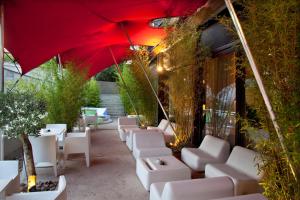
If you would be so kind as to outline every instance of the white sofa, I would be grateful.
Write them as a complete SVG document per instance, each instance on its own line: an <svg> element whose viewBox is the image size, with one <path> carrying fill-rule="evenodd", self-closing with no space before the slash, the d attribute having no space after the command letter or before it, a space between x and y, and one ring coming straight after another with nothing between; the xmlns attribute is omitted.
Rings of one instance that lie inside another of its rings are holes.
<svg viewBox="0 0 300 200"><path fill-rule="evenodd" d="M90 155L91 149L90 151L91 145L90 132L90 128L87 127L85 131L86 132L75 133L77 132L72 133L68 133L66 138L65 139L64 156L65 160L66 160L69 154L80 153L84 153L86 160L86 166L89 167L90 165Z"/></svg>
<svg viewBox="0 0 300 200"><path fill-rule="evenodd" d="M19 161L17 160L6 160L4 161L0 161L0 179L7 180L11 180L7 187L6 188L4 196L5 195L9 195L16 192L19 192L20 186L20 182L19 165Z"/></svg>
<svg viewBox="0 0 300 200"><path fill-rule="evenodd" d="M267 198L263 196L263 195L259 193L254 193L256 194L241 195L237 196L229 197L214 199L212 200L267 200Z"/></svg>
<svg viewBox="0 0 300 200"><path fill-rule="evenodd" d="M172 150L166 147L163 134L154 130L148 130L147 133L134 134L133 137L133 156L136 158L152 157L157 156L167 156L172 155Z"/></svg>
<svg viewBox="0 0 300 200"><path fill-rule="evenodd" d="M258 171L257 165L262 163L259 159L259 154L253 151L239 146L235 146L225 164L207 164L205 168L205 177L212 177L227 176L231 178L234 184L234 195L242 195L246 194L257 193L261 191L261 189L258 183L261 180L263 173Z"/></svg>
<svg viewBox="0 0 300 200"><path fill-rule="evenodd" d="M54 191L45 191L39 192L21 193L16 193L10 196L8 196L7 195L6 200L67 200L66 181L64 176L60 176L59 178L58 189Z"/></svg>
<svg viewBox="0 0 300 200"><path fill-rule="evenodd" d="M214 178L206 178L200 179L186 180L167 182L153 183L150 187L150 200L210 200L208 199L227 197L233 196L233 184L232 180L228 177L216 177Z"/></svg>
<svg viewBox="0 0 300 200"><path fill-rule="evenodd" d="M126 141L127 131L126 133L124 129L137 128L138 128L137 118L133 117L119 117L118 120L118 131L121 141Z"/></svg>
<svg viewBox="0 0 300 200"><path fill-rule="evenodd" d="M149 133L149 130L144 129L132 128L126 135L126 144L130 151L134 150L133 149L133 136L134 134ZM152 130L151 128L150 133L154 131L160 132L158 131L160 130L154 129Z"/></svg>
<svg viewBox="0 0 300 200"><path fill-rule="evenodd" d="M181 158L183 162L187 164L190 168L196 171L204 171L206 163L224 163L227 159L229 155L230 149L230 145L227 141L214 137L210 135L206 135L203 140L199 148L183 148L181 152Z"/></svg>
<svg viewBox="0 0 300 200"><path fill-rule="evenodd" d="M169 123L168 122L166 119L162 119L157 127L153 126L148 126L147 129L150 130L154 129L158 130L165 131Z"/></svg>

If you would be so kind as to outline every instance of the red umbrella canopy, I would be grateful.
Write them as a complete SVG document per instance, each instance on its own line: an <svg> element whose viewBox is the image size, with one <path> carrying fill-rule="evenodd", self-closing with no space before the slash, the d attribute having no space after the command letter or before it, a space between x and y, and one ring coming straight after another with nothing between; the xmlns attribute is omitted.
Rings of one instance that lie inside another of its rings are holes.
<svg viewBox="0 0 300 200"><path fill-rule="evenodd" d="M88 0L18 0L8 0L4 2L4 46L11 53L21 66L23 74L45 62L57 54L61 55L63 62L71 61L77 63L78 67L84 67L88 69L88 75L92 76L113 64L113 59L108 50L110 47L115 56L117 61L119 62L126 57L130 45L127 39L125 32L127 32L134 44L141 45L156 46L166 35L164 29L151 27L149 25L153 19L159 18L189 15L204 4L207 0Z"/></svg>

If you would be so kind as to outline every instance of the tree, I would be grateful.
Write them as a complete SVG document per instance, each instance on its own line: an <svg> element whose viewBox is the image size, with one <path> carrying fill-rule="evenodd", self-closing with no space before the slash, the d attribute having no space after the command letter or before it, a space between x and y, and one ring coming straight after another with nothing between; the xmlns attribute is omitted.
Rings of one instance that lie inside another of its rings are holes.
<svg viewBox="0 0 300 200"><path fill-rule="evenodd" d="M67 124L67 131L72 131L73 127L77 120L80 113L80 109L84 102L83 95L84 84L86 83L85 72L76 70L74 66L70 63L65 65L65 69L63 75L59 74L56 65L53 66L52 71L53 80L49 80L46 90L46 96L45 96L47 104L48 118L47 122L52 123L63 123Z"/></svg>
<svg viewBox="0 0 300 200"><path fill-rule="evenodd" d="M36 178L36 174L33 157L31 144L28 138L28 135L32 135L37 136L41 128L45 126L44 120L47 115L45 106L45 102L40 100L36 99L34 95L30 93L20 93L17 92L13 93L0 93L0 127L2 127L4 134L10 138L19 138L22 143L25 157L26 161L26 169L28 177L28 188L30 191L35 189Z"/></svg>

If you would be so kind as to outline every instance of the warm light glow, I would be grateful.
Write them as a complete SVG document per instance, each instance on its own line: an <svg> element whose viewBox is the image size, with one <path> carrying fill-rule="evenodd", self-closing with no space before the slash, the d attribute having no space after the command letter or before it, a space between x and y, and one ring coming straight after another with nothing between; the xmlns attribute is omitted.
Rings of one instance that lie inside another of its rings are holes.
<svg viewBox="0 0 300 200"><path fill-rule="evenodd" d="M28 185L27 189L29 192L31 188L36 186L36 176L34 175L30 175L32 176L28 176Z"/></svg>
<svg viewBox="0 0 300 200"><path fill-rule="evenodd" d="M159 66L157 66L157 72L161 73L162 71L163 73L163 67Z"/></svg>
<svg viewBox="0 0 300 200"><path fill-rule="evenodd" d="M166 50L166 45L162 43L160 44L155 47L154 48L152 51L154 55L156 55L162 52L165 52Z"/></svg>

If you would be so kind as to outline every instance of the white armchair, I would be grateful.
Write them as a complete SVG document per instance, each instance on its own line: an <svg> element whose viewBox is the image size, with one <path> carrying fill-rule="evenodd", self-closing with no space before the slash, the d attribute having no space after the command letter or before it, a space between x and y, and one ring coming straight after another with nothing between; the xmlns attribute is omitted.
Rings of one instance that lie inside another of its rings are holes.
<svg viewBox="0 0 300 200"><path fill-rule="evenodd" d="M133 147L132 145L133 151L133 155L136 159L139 158L149 157L160 156L167 156L172 155L172 153L171 149L167 148L165 144L164 137L162 133L155 130L148 130L147 133L143 133L135 134L133 136Z"/></svg>
<svg viewBox="0 0 300 200"><path fill-rule="evenodd" d="M258 183L262 179L263 173L258 170L257 165L262 163L259 159L259 154L253 151L239 146L235 146L225 164L207 164L205 168L205 177L214 177L227 176L231 178L234 184L234 195L241 195L255 193L262 191Z"/></svg>
<svg viewBox="0 0 300 200"><path fill-rule="evenodd" d="M56 135L52 134L54 135L42 135L37 137L33 136L30 136L29 139L31 143L32 147L33 156L36 169L37 168L44 168L53 167L55 177L56 175L57 177L57 148L58 150Z"/></svg>
<svg viewBox="0 0 300 200"><path fill-rule="evenodd" d="M163 131L165 131L169 123L168 122L166 119L162 119L157 127L153 126L148 126L147 128L148 130L155 129Z"/></svg>
<svg viewBox="0 0 300 200"><path fill-rule="evenodd" d="M210 135L206 135L203 140L199 148L183 148L181 152L181 157L182 161L188 165L191 168L196 171L204 171L206 163L224 163L227 159L229 155L230 150L230 146L228 142L224 140L214 137Z"/></svg>
<svg viewBox="0 0 300 200"><path fill-rule="evenodd" d="M55 191L45 191L39 192L21 193L16 193L10 196L8 196L7 195L6 200L67 200L66 181L64 176L60 176L59 178L58 189Z"/></svg>
<svg viewBox="0 0 300 200"><path fill-rule="evenodd" d="M171 123L171 126L169 123L166 128L163 132L164 134L165 142L168 143L174 142L175 138L175 133L173 129L173 127L176 131L176 125L175 123Z"/></svg>
<svg viewBox="0 0 300 200"><path fill-rule="evenodd" d="M119 117L118 120L118 130L121 141L126 141L126 137L128 133L123 129L134 129L138 128L137 118L133 117Z"/></svg>
<svg viewBox="0 0 300 200"><path fill-rule="evenodd" d="M64 155L65 159L67 159L69 154L80 153L84 153L85 155L87 168L88 167L90 166L90 150L91 146L90 133L90 128L87 127L85 131L86 132L74 133L68 133L66 138L65 139Z"/></svg>
<svg viewBox="0 0 300 200"><path fill-rule="evenodd" d="M50 130L50 131L55 133L58 139L58 145L59 147L63 147L64 145L64 141L67 129L67 124L46 124L46 130Z"/></svg>
<svg viewBox="0 0 300 200"><path fill-rule="evenodd" d="M9 184L8 185L5 190L5 195L9 195L13 193L18 192L20 187L20 183L19 166L19 161L17 160L8 160L4 161L0 161L0 180L10 180Z"/></svg>

